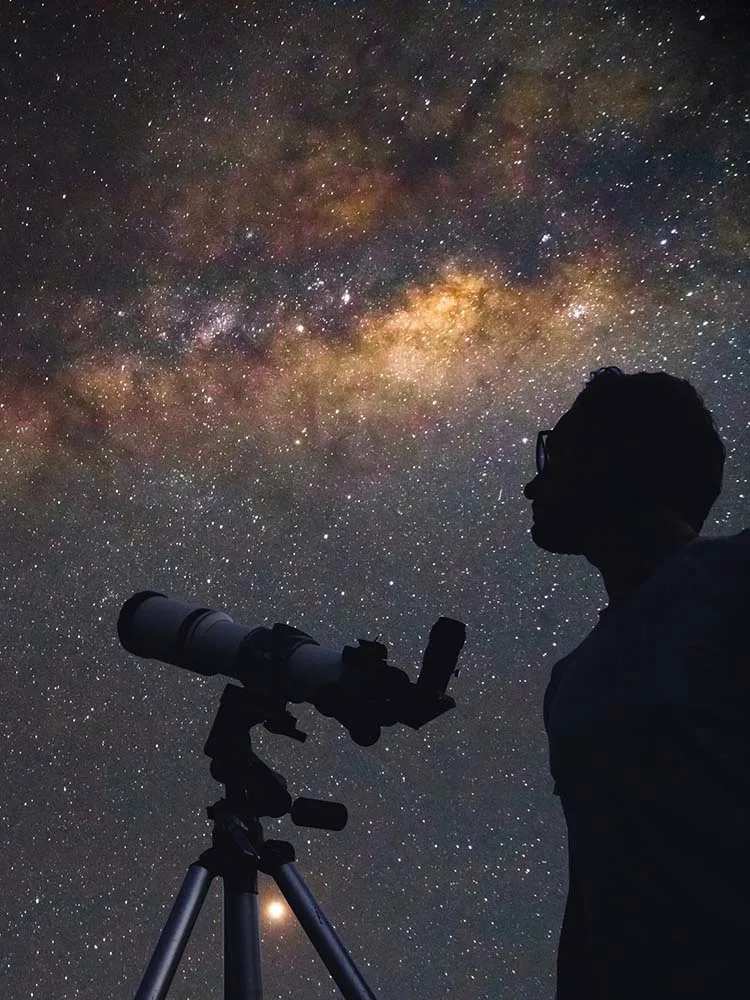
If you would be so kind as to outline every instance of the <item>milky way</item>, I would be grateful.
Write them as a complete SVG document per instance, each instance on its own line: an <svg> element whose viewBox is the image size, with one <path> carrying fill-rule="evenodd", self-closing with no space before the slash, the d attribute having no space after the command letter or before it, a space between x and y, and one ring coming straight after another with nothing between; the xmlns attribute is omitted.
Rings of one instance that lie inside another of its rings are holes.
<svg viewBox="0 0 750 1000"><path fill-rule="evenodd" d="M514 393L503 375L542 356L563 366L614 329L631 343L651 337L654 326L715 330L730 305L745 314L735 268L747 248L744 163L730 132L743 107L732 67L709 46L707 18L645 20L635 9L594 21L577 5L555 13L472 4L437 9L406 3L398 16L384 17L377 5L306 4L255 20L156 4L134 16L119 4L82 5L77 14L16 13L10 100L17 128L9 158L14 201L9 229L19 240L5 273L5 426L11 480L44 464L51 452L169 455L170 445L187 455L195 433L212 439L226 462L226 449L247 439L302 437L305 447L323 451L384 421L398 435L431 406L441 411L490 378L501 395ZM210 447L195 456L211 464Z"/></svg>
<svg viewBox="0 0 750 1000"><path fill-rule="evenodd" d="M171 894L203 832L202 744L210 711L205 689L139 668L115 646L113 618L132 590L154 587L324 633L332 646L384 629L414 657L439 613L470 623L461 723L435 723L434 734L393 736L405 774L390 774L386 743L344 761L317 750L323 771L352 767L342 780L362 819L349 847L316 837L305 871L324 871L314 887L377 986L378 996L550 997L564 870L557 803L549 801L539 700L548 661L582 638L581 607L596 601L597 583L563 566L558 579L530 543L521 490L533 473L533 435L569 405L589 370L609 363L689 377L713 408L729 446L727 500L713 525L739 530L746 515L749 190L745 24L723 5L445 2L239 4L84 0L65 4L8 2L0 152L5 202L0 219L0 484L9 622L5 651L18 673L6 724L13 751L10 851L22 858L6 888L12 957L2 969L8 996L131 996ZM334 993L283 918L268 928L269 980L278 995L323 998ZM215 922L174 996L216 995L220 942ZM106 864L98 846L108 835L105 822L77 833L99 803L119 826ZM162 773L164 745L196 769ZM465 798L454 795L449 754L465 776ZM153 802L163 795L169 817L163 841ZM385 900L363 914L363 899L380 884ZM111 693L93 708L93 688Z"/></svg>

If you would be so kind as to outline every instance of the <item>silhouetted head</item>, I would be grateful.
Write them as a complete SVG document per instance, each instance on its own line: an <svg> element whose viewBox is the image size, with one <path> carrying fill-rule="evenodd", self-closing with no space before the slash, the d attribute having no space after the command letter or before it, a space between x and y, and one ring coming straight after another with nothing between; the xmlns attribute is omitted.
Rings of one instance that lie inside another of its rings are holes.
<svg viewBox="0 0 750 1000"><path fill-rule="evenodd" d="M534 523L530 534L541 549L556 553L589 555L589 543L594 533L599 540L610 530L616 534L635 513L654 524L676 525L681 532L699 534L709 511L720 493L726 452L710 412L691 383L663 372L626 374L614 366L591 372L591 379L551 432L541 432L537 444L537 474L524 488L525 497L533 501Z"/></svg>

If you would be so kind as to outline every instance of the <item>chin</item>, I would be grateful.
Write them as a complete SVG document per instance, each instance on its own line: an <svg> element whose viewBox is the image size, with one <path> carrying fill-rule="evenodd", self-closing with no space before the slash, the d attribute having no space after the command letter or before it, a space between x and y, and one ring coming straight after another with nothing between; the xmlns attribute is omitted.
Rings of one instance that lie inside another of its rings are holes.
<svg viewBox="0 0 750 1000"><path fill-rule="evenodd" d="M532 539L538 547L551 553L560 554L584 554L582 538L580 531L575 530L575 526L568 524L549 522L534 520L530 530Z"/></svg>

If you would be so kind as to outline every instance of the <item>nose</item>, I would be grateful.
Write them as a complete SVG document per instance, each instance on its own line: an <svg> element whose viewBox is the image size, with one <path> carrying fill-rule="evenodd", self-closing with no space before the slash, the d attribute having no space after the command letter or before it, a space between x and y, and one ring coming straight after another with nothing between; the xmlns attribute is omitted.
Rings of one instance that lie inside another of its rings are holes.
<svg viewBox="0 0 750 1000"><path fill-rule="evenodd" d="M532 500L536 499L536 485L539 479L538 473L533 479L526 484L523 490L524 495L528 500Z"/></svg>

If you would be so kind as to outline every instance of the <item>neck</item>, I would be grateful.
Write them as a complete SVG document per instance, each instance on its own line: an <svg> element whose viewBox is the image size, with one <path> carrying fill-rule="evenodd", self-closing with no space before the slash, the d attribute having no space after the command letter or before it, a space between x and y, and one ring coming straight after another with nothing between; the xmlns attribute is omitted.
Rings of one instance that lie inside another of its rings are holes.
<svg viewBox="0 0 750 1000"><path fill-rule="evenodd" d="M597 567L602 574L611 609L619 606L637 589L645 583L667 559L698 536L694 529L677 514L662 508L631 507L606 528L592 532L589 549L585 554L588 561Z"/></svg>

